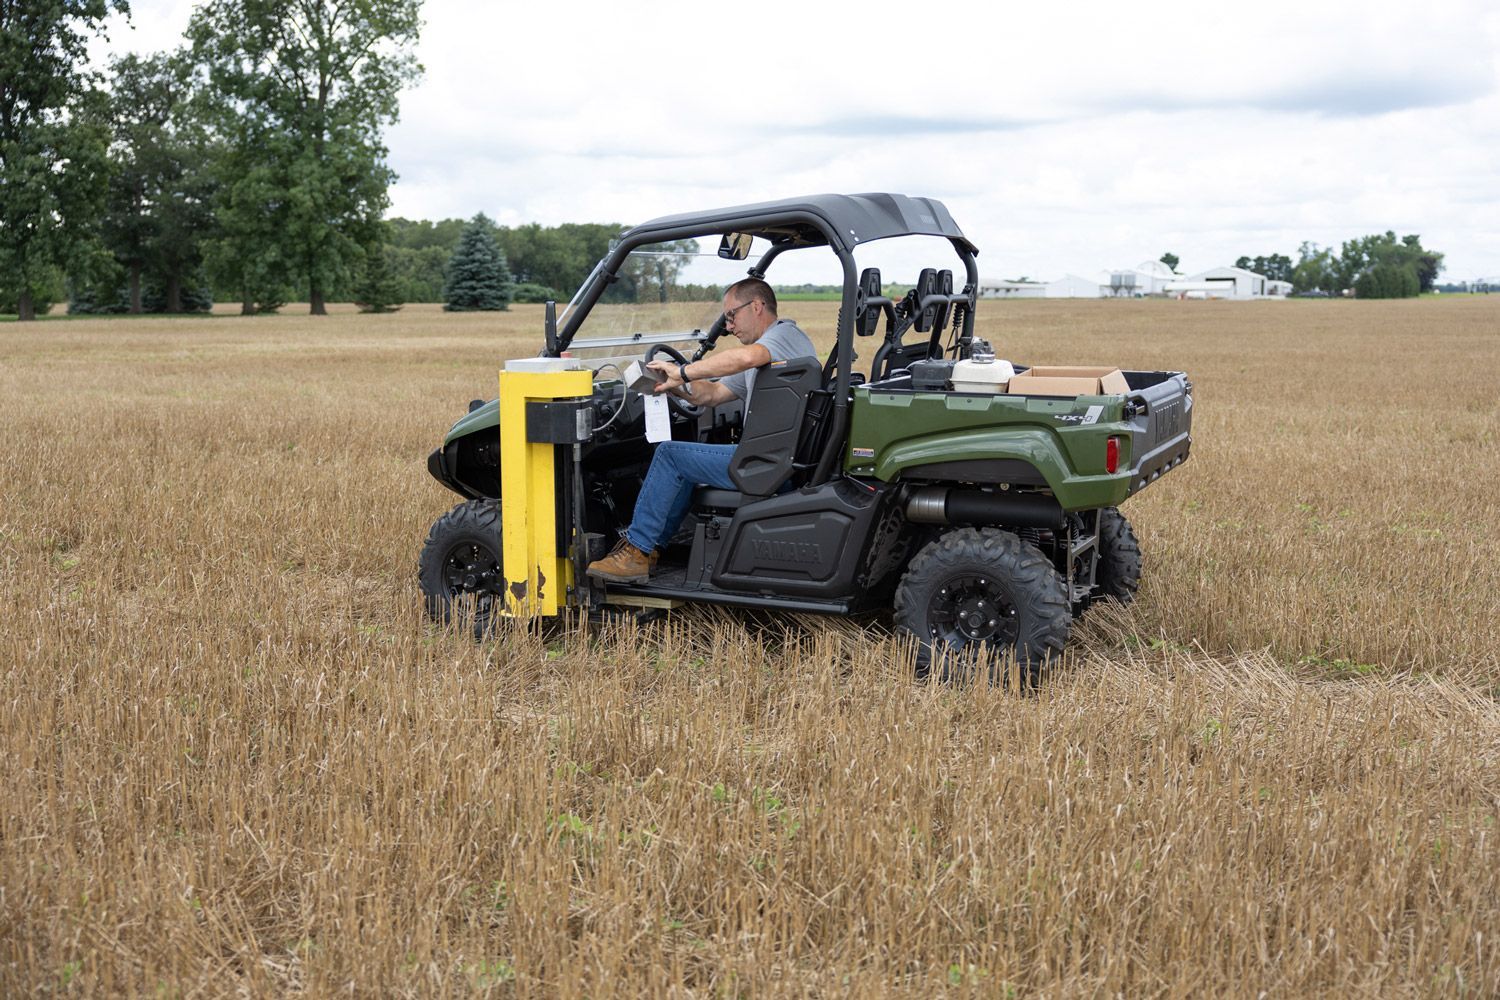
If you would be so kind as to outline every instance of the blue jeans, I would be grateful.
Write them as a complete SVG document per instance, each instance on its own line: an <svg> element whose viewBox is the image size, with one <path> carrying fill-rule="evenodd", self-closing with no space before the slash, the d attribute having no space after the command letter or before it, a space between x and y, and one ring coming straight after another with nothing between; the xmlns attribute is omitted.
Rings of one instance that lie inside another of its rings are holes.
<svg viewBox="0 0 1500 1000"><path fill-rule="evenodd" d="M663 440L657 447L636 503L632 522L627 531L627 538L636 548L648 553L665 544L672 536L689 509L694 488L700 485L732 490L737 488L728 475L730 461L736 446Z"/></svg>

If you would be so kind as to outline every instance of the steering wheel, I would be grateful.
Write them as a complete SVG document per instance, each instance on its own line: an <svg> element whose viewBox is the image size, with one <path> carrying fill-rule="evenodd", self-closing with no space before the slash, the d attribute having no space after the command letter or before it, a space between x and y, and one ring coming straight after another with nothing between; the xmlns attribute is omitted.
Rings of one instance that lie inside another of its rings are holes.
<svg viewBox="0 0 1500 1000"><path fill-rule="evenodd" d="M703 413L704 409L701 405L690 403L671 393L664 393L670 408L684 418L695 420ZM645 353L642 365L648 364L655 359L657 354L664 354L680 365L689 363L684 355L670 344L658 343L650 346Z"/></svg>

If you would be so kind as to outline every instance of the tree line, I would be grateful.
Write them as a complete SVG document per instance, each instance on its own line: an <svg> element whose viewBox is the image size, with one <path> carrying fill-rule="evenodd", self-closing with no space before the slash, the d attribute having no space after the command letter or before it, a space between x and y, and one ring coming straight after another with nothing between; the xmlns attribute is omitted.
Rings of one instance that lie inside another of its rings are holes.
<svg viewBox="0 0 1500 1000"><path fill-rule="evenodd" d="M1272 279L1291 283L1294 293L1322 293L1338 295L1351 288L1357 298L1402 298L1432 291L1443 268L1444 254L1423 248L1419 235L1411 234L1398 238L1394 230L1342 242L1339 253L1311 242L1302 242L1295 262L1282 254L1237 258L1235 265Z"/></svg>
<svg viewBox="0 0 1500 1000"><path fill-rule="evenodd" d="M497 225L482 214L470 220L450 219L435 221L395 218L388 221L386 255L399 302L449 302L447 290L454 269L472 253L485 254L483 249L463 250L466 232L477 229L487 234L498 248L509 291L507 301L536 303L551 299L565 302L582 283L626 227L617 223L567 223L551 227L533 223L512 227ZM617 281L611 284L603 297L606 302L709 300L722 293L718 288L684 283L678 280L691 255L700 252L697 240L681 240L647 247L628 258Z"/></svg>

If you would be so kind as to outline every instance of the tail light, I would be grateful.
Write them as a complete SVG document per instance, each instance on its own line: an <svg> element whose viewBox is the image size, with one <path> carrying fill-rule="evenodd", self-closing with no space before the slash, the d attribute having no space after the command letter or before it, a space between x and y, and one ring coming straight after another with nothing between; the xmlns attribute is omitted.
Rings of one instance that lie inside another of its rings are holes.
<svg viewBox="0 0 1500 1000"><path fill-rule="evenodd" d="M1120 441L1118 437L1108 437L1106 444L1105 464L1107 473L1112 474L1118 470L1119 462Z"/></svg>

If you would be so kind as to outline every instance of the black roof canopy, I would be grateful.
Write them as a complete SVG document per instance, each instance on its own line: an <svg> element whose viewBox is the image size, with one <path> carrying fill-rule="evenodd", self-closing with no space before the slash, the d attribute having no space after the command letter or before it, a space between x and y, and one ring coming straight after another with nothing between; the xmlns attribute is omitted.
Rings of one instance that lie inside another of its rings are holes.
<svg viewBox="0 0 1500 1000"><path fill-rule="evenodd" d="M971 254L977 252L940 201L889 193L867 193L850 195L823 194L660 217L638 225L624 234L627 243L638 245L659 234L661 239L680 238L669 234L742 232L794 247L828 245L831 233L843 249L851 251L858 245L875 240L906 235L940 236L960 242Z"/></svg>

